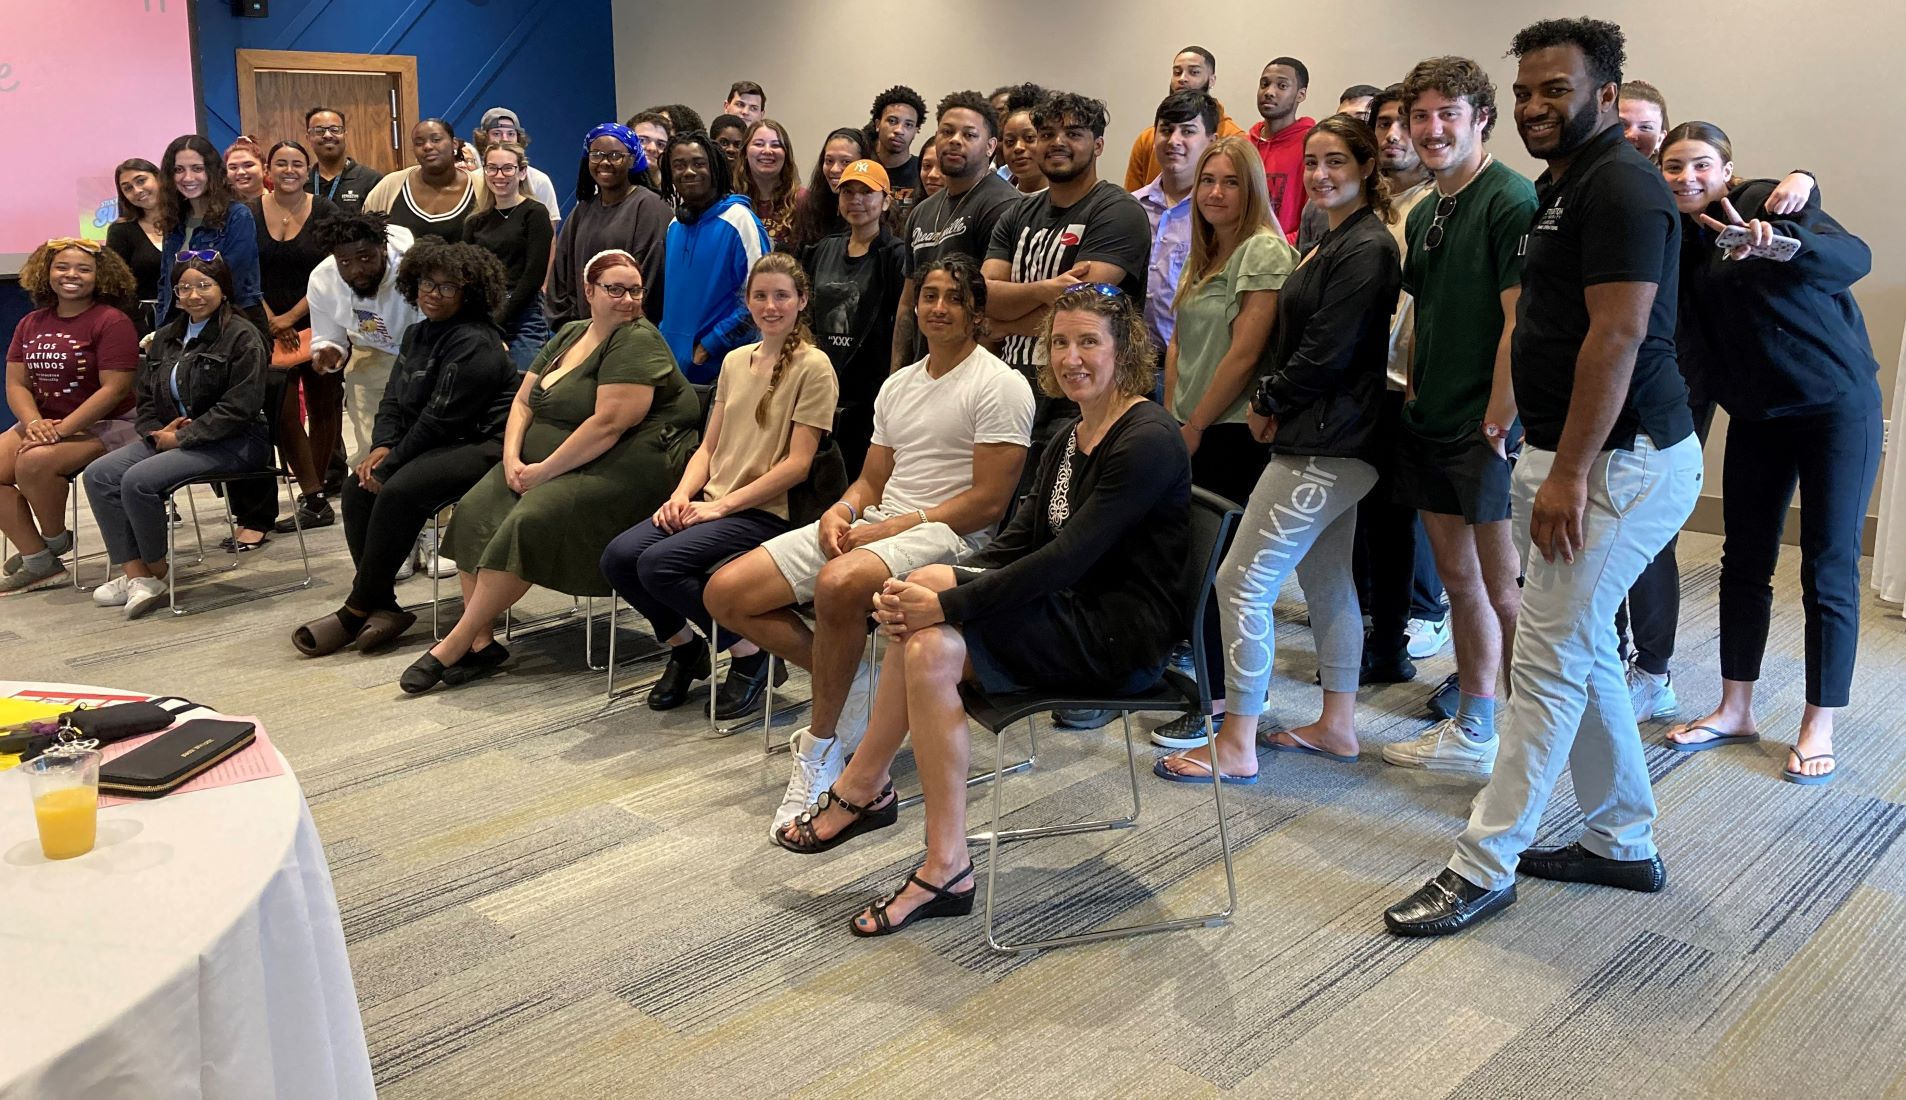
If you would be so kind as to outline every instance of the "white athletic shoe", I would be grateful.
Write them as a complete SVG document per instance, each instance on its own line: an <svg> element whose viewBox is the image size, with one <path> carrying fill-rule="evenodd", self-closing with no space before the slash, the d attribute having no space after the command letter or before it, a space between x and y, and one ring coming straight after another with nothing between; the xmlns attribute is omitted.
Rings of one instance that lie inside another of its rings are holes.
<svg viewBox="0 0 1906 1100"><path fill-rule="evenodd" d="M1463 774L1486 779L1492 773L1499 746L1499 738L1491 738L1488 742L1477 743L1465 736L1453 717L1434 724L1413 740L1386 745L1382 748L1382 756L1387 763L1400 767Z"/></svg>
<svg viewBox="0 0 1906 1100"><path fill-rule="evenodd" d="M838 738L818 739L812 736L808 726L802 726L790 737L790 754L792 758L793 770L783 801L775 813L769 832L771 838L815 802L843 772L846 754Z"/></svg>
<svg viewBox="0 0 1906 1100"><path fill-rule="evenodd" d="M1678 714L1678 699L1671 683L1671 674L1656 676L1641 669L1631 661L1627 664L1625 673L1637 721L1670 720Z"/></svg>
<svg viewBox="0 0 1906 1100"><path fill-rule="evenodd" d="M132 579L122 573L94 588L92 592L93 603L101 607L122 607L127 603L129 586Z"/></svg>
<svg viewBox="0 0 1906 1100"><path fill-rule="evenodd" d="M853 753L864 736L869 722L873 695L870 664L864 659L857 664L837 723L835 740L842 746L842 760Z"/></svg>
<svg viewBox="0 0 1906 1100"><path fill-rule="evenodd" d="M1411 618L1406 625L1407 651L1409 657L1420 660L1434 656L1449 644L1451 636L1450 616L1446 613L1442 620L1430 620Z"/></svg>
<svg viewBox="0 0 1906 1100"><path fill-rule="evenodd" d="M442 556L438 542L431 527L426 526L421 534L418 546L417 558L421 565L421 571L427 576L435 578L453 577L457 571L456 563Z"/></svg>
<svg viewBox="0 0 1906 1100"><path fill-rule="evenodd" d="M124 613L127 620L139 618L167 602L167 587L164 581L150 577L131 578L125 594Z"/></svg>
<svg viewBox="0 0 1906 1100"><path fill-rule="evenodd" d="M394 582L404 582L416 574L416 558L414 554L406 557L398 569L394 577Z"/></svg>

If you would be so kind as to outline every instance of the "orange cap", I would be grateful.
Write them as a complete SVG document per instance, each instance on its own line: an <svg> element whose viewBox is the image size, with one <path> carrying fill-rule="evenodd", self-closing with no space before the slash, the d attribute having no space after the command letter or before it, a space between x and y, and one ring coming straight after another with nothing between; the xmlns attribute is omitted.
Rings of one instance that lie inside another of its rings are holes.
<svg viewBox="0 0 1906 1100"><path fill-rule="evenodd" d="M844 168L839 179L839 184L843 185L850 181L855 181L883 194L891 192L891 182L885 167L876 161L868 159L862 159L852 162Z"/></svg>

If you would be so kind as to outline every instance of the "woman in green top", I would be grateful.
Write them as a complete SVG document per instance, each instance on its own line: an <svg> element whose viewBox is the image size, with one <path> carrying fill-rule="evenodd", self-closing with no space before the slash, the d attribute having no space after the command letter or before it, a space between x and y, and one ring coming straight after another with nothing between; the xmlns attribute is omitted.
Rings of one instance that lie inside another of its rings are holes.
<svg viewBox="0 0 1906 1100"><path fill-rule="evenodd" d="M604 548L618 533L652 513L669 496L697 442L698 398L679 370L659 332L641 315L642 277L631 254L611 249L593 257L583 269L589 320L569 323L546 344L516 394L505 431L503 461L461 499L445 538L443 553L458 563L465 611L453 629L404 673L399 684L408 693L421 693L442 682L458 686L502 665L509 653L492 635L493 620L535 584L581 597L612 594L597 565Z"/></svg>
<svg viewBox="0 0 1906 1100"><path fill-rule="evenodd" d="M1178 421L1192 460L1192 483L1240 504L1248 499L1268 460L1270 449L1254 440L1246 423L1246 396L1273 327L1278 292L1300 259L1274 221L1261 159L1245 138L1233 135L1214 140L1198 159L1193 192L1192 245L1174 300L1175 328L1165 356L1166 406ZM1155 729L1151 740L1165 748L1186 748L1204 743L1202 716L1187 716ZM1216 608L1206 621L1206 653L1222 652ZM1213 677L1214 719L1224 711L1221 677Z"/></svg>

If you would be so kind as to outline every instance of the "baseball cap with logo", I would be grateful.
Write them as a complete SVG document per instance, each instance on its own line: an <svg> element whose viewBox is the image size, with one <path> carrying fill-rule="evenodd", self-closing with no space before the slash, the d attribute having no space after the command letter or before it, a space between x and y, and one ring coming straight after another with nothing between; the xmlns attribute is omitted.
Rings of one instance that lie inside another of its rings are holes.
<svg viewBox="0 0 1906 1100"><path fill-rule="evenodd" d="M859 182L872 190L883 193L891 193L891 184L886 168L876 161L868 159L861 159L850 163L843 169L838 184L843 185L850 181Z"/></svg>

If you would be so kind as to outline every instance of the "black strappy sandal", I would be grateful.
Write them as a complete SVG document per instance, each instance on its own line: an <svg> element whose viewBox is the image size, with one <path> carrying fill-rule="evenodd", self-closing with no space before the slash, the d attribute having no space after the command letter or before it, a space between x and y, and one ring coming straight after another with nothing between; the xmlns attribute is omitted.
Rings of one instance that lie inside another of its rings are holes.
<svg viewBox="0 0 1906 1100"><path fill-rule="evenodd" d="M918 872L910 874L900 890L877 901L850 920L850 929L856 937L868 938L889 935L899 932L917 920L971 915L977 887L962 893L954 893L948 888L973 875L975 866L969 861L965 869L941 886L936 886L920 878ZM915 885L935 895L933 899L917 906L897 923L891 923L886 911L907 885ZM859 916L870 912L877 927L872 931L863 930L858 923Z"/></svg>
<svg viewBox="0 0 1906 1100"><path fill-rule="evenodd" d="M775 842L784 849L801 854L816 854L829 851L855 836L897 824L898 802L890 782L873 801L877 805L861 806L840 797L831 786L820 798L792 822L796 839L788 840L785 828L774 831ZM820 813L831 805L839 806L854 815L854 819L835 836L825 839L819 838L813 827ZM878 805L885 798L885 805Z"/></svg>

